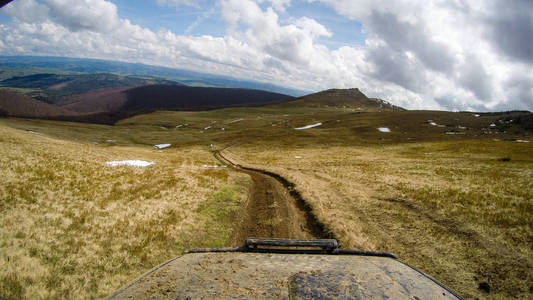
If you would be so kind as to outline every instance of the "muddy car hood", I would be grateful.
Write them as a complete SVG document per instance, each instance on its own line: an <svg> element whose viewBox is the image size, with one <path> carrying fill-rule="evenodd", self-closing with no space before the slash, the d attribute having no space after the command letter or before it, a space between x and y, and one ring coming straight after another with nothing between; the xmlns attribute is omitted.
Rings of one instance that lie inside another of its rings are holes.
<svg viewBox="0 0 533 300"><path fill-rule="evenodd" d="M262 253L227 252L204 252L202 253L190 253L173 259L153 269L111 295L109 299L210 299L214 298L223 299L349 299L462 299L458 295L427 275L391 257L348 255Z"/></svg>

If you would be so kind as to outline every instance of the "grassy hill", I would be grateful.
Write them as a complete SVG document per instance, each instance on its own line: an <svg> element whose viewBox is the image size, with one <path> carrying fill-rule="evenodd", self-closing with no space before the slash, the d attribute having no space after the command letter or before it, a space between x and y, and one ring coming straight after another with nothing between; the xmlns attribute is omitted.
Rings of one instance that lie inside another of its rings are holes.
<svg viewBox="0 0 533 300"><path fill-rule="evenodd" d="M5 116L22 117L43 118L62 115L74 115L74 113L63 108L48 104L23 95L19 93L13 92L6 90L0 89L0 115Z"/></svg>
<svg viewBox="0 0 533 300"><path fill-rule="evenodd" d="M127 94L124 92L130 89L130 87L120 87L118 88L108 88L92 90L88 92L71 96L69 99L68 104L62 106L63 108L68 110L86 114L93 113L98 113L115 111L119 111L123 106L127 100Z"/></svg>
<svg viewBox="0 0 533 300"><path fill-rule="evenodd" d="M404 110L404 109L393 105L383 100L374 98L369 98L356 88L351 89L331 89L315 93L300 97L292 101L283 104L281 107L294 107L303 106L313 108L326 108L349 109L359 111L383 111Z"/></svg>
<svg viewBox="0 0 533 300"><path fill-rule="evenodd" d="M209 109L233 106L255 106L286 101L293 98L291 96L263 91L257 90L226 88L215 88L195 87L168 85L150 85L130 89L126 91L127 99L123 107L124 110L141 110L145 109L178 110L196 110Z"/></svg>

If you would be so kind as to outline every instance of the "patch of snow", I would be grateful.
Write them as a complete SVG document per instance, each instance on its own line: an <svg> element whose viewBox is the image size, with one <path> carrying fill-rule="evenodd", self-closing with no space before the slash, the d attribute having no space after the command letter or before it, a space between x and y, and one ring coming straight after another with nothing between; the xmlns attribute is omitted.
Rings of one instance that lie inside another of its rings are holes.
<svg viewBox="0 0 533 300"><path fill-rule="evenodd" d="M465 134L461 132L449 131L450 132L445 132L445 134L452 135L461 134Z"/></svg>
<svg viewBox="0 0 533 300"><path fill-rule="evenodd" d="M156 144L158 145L154 145L153 148L160 149L162 149L167 148L171 146L171 144Z"/></svg>
<svg viewBox="0 0 533 300"><path fill-rule="evenodd" d="M211 165L203 164L202 167L207 168L215 168L222 167L224 168L228 166L223 165L225 166Z"/></svg>
<svg viewBox="0 0 533 300"><path fill-rule="evenodd" d="M240 118L242 119L239 119L233 120L227 123L228 124L235 123L243 120L245 119Z"/></svg>
<svg viewBox="0 0 533 300"><path fill-rule="evenodd" d="M145 167L155 164L152 162L145 161L139 160L125 160L123 161L109 161L104 163L107 165L109 165L114 167L117 166L128 165L126 166Z"/></svg>
<svg viewBox="0 0 533 300"><path fill-rule="evenodd" d="M108 139L107 141L106 139L106 142L111 143L111 142L115 142L116 141L112 139Z"/></svg>
<svg viewBox="0 0 533 300"><path fill-rule="evenodd" d="M294 156L294 158L299 159L303 158L300 156Z"/></svg>
<svg viewBox="0 0 533 300"><path fill-rule="evenodd" d="M528 143L531 141L525 140L516 140L516 142L524 143Z"/></svg>
<svg viewBox="0 0 533 300"><path fill-rule="evenodd" d="M168 128L161 126L160 127L161 129L168 130Z"/></svg>
<svg viewBox="0 0 533 300"><path fill-rule="evenodd" d="M301 127L295 128L293 129L298 130L303 130L315 127L322 125L322 123L320 122L315 124L314 124Z"/></svg>
<svg viewBox="0 0 533 300"><path fill-rule="evenodd" d="M181 123L180 125L178 125L174 128L179 128L183 126Z"/></svg>
<svg viewBox="0 0 533 300"><path fill-rule="evenodd" d="M459 124L458 128L460 129L464 129L463 130L468 128L464 126L460 126Z"/></svg>
<svg viewBox="0 0 533 300"><path fill-rule="evenodd" d="M30 130L28 130L29 133L38 135L42 135L42 133L37 132Z"/></svg>
<svg viewBox="0 0 533 300"><path fill-rule="evenodd" d="M438 124L431 120L428 120L429 124L433 126L437 126Z"/></svg>
<svg viewBox="0 0 533 300"><path fill-rule="evenodd" d="M387 133L391 132L389 128L385 127L381 127L377 129L381 132L383 132Z"/></svg>
<svg viewBox="0 0 533 300"><path fill-rule="evenodd" d="M226 130L224 129L226 128L221 128L222 131Z"/></svg>
<svg viewBox="0 0 533 300"><path fill-rule="evenodd" d="M205 130L210 129L212 126L208 126L203 129Z"/></svg>
<svg viewBox="0 0 533 300"><path fill-rule="evenodd" d="M488 126L492 127L496 127L496 124L493 123Z"/></svg>
<svg viewBox="0 0 533 300"><path fill-rule="evenodd" d="M473 114L474 117L480 117L480 115L478 114Z"/></svg>

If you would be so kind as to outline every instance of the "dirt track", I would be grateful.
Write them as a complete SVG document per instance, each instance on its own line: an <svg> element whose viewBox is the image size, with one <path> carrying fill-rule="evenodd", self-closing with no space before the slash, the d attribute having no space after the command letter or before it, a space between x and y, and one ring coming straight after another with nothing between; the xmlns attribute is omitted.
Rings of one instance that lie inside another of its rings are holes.
<svg viewBox="0 0 533 300"><path fill-rule="evenodd" d="M312 213L311 209L294 188L293 184L277 174L262 170L243 167L235 164L226 158L218 151L213 151L213 155L221 162L239 171L250 175L252 182L248 198L244 208L239 215L235 216L235 221L232 235L228 246L241 246L246 237L270 237L299 239L328 238L332 237Z"/></svg>

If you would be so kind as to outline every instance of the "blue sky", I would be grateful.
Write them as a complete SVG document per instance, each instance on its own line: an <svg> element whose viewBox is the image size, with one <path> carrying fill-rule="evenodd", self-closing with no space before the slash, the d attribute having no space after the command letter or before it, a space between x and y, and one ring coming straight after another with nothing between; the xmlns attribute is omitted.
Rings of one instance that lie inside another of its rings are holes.
<svg viewBox="0 0 533 300"><path fill-rule="evenodd" d="M135 23L151 29L155 32L161 28L167 28L177 34L208 35L216 36L220 37L224 35L225 25L219 11L215 9L216 2L204 3L196 7L188 5L181 5L171 6L150 1L134 1L121 0L119 1L111 1L117 5L119 16L126 19L135 20ZM194 26L192 30L187 32L187 29L197 22L197 20L204 20L198 23L198 26Z"/></svg>
<svg viewBox="0 0 533 300"><path fill-rule="evenodd" d="M114 0L113 3L117 5L119 17L134 20L138 24L156 31L162 28L167 28L177 34L198 35L208 35L216 37L224 37L226 24L218 7L218 1L201 1L194 5L175 5L159 4L153 1L140 1ZM341 17L332 7L320 2L307 2L300 1L295 2L279 15L281 23L286 22L292 18L308 17L316 20L334 34L330 37L321 37L318 41L332 49L345 45L359 46L364 45L365 37L362 31L362 25L359 21ZM258 4L265 11L269 6L268 1Z"/></svg>
<svg viewBox="0 0 533 300"><path fill-rule="evenodd" d="M533 110L533 2L529 0L500 1L384 0L157 0L136 1L114 0L16 0L0 9L0 55L41 55L107 59L180 68L270 83L310 91L317 91L330 88L359 88L370 97L378 97L407 108L487 111L520 109Z"/></svg>

